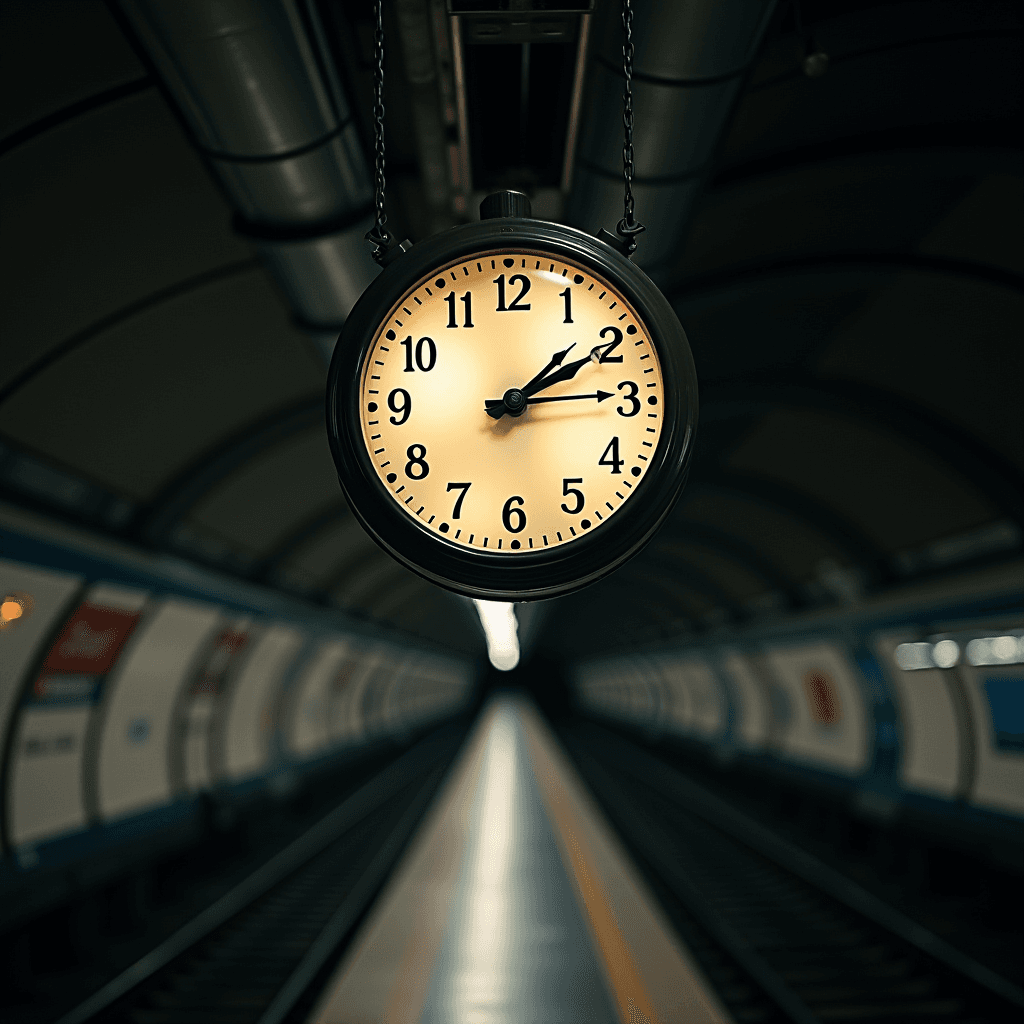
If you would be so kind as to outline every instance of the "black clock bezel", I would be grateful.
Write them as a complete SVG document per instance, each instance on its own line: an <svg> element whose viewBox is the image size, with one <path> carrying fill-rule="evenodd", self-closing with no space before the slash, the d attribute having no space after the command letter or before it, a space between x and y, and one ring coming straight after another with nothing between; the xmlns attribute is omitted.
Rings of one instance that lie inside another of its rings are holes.
<svg viewBox="0 0 1024 1024"><path fill-rule="evenodd" d="M686 335L672 307L646 274L609 245L574 227L525 218L497 218L450 229L415 245L383 270L358 300L344 325L330 366L326 398L328 436L342 489L356 518L375 541L402 564L437 585L468 597L492 600L525 601L563 596L599 580L637 554L652 538L682 492L692 452L698 412L696 372ZM405 293L434 270L485 251L515 252L534 249L590 267L621 292L646 325L660 360L664 382L664 423L650 465L627 502L601 527L569 544L511 555L464 549L427 530L401 509L379 477L362 440L359 393L364 359L382 324Z"/></svg>

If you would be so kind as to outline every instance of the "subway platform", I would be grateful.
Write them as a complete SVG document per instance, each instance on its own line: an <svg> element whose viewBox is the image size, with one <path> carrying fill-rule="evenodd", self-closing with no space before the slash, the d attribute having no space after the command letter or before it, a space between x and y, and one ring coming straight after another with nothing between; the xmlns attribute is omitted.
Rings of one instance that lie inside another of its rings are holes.
<svg viewBox="0 0 1024 1024"><path fill-rule="evenodd" d="M730 1019L669 924L549 730L532 705L520 698L500 697L486 709L418 833L334 974L309 1020L318 1024L379 1024L383 1022L498 1024L517 1022L684 1022L716 1024Z"/></svg>

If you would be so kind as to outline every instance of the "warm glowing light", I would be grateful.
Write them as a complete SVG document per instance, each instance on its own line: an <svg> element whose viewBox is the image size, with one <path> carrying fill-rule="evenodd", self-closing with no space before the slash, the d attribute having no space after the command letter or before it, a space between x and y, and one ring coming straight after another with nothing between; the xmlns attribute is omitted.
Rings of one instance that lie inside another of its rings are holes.
<svg viewBox="0 0 1024 1024"><path fill-rule="evenodd" d="M510 671L518 665L520 654L518 635L518 627L513 604L506 602L497 602L474 600L486 638L489 658L492 665L500 671Z"/></svg>
<svg viewBox="0 0 1024 1024"><path fill-rule="evenodd" d="M8 595L0 604L0 628L5 627L22 617L26 612L25 604L14 596Z"/></svg>

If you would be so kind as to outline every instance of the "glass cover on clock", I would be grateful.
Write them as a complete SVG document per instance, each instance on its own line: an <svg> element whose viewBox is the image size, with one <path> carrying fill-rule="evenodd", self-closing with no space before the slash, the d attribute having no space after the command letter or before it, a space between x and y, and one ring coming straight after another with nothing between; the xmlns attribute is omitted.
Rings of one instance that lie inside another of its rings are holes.
<svg viewBox="0 0 1024 1024"><path fill-rule="evenodd" d="M584 267L534 251L482 252L435 270L404 295L380 327L363 362L360 385L360 419L365 447L380 480L398 505L423 528L459 547L509 555L563 545L602 528L633 495L650 465L663 428L664 386L658 355L645 326L629 303L606 281Z"/></svg>

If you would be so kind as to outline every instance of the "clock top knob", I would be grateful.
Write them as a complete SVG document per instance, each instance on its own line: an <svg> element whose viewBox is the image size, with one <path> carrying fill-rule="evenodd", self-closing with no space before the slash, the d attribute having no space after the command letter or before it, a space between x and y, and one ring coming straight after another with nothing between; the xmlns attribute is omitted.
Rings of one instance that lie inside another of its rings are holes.
<svg viewBox="0 0 1024 1024"><path fill-rule="evenodd" d="M532 216L530 199L526 194L516 191L504 190L489 195L481 202L480 215L482 220L507 217L528 218Z"/></svg>

